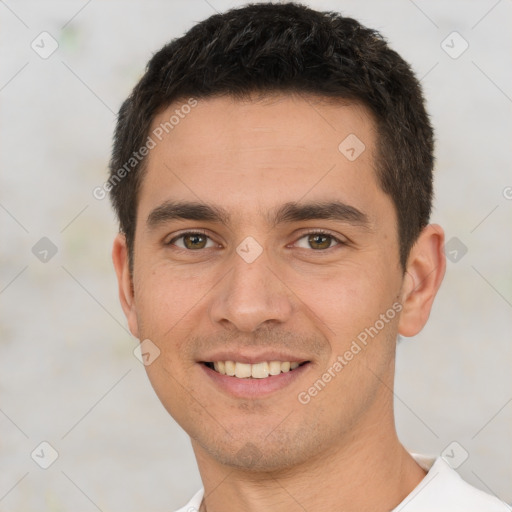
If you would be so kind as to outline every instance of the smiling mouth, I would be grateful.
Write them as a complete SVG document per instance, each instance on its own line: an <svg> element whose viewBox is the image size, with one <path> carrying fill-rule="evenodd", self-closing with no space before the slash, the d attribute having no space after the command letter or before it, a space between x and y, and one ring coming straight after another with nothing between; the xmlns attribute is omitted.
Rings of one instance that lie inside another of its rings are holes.
<svg viewBox="0 0 512 512"><path fill-rule="evenodd" d="M204 365L220 374L241 379L261 379L268 378L292 371L299 367L309 363L309 361L297 362L267 361L250 364L231 361L218 361L216 362L203 362Z"/></svg>

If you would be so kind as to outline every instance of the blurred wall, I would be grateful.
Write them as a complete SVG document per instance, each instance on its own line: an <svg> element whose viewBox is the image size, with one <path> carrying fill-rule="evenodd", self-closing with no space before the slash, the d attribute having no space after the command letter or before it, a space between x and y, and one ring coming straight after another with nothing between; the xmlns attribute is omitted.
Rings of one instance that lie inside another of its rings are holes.
<svg viewBox="0 0 512 512"><path fill-rule="evenodd" d="M156 50L203 18L243 2L218 0L158 1L5 1L0 3L1 184L0 189L1 262L0 283L0 510L102 511L173 510L187 501L201 484L188 438L165 411L152 390L142 365L132 354L137 342L129 333L118 300L110 250L117 227L107 199L96 199L91 191L105 181L116 112ZM463 463L457 469L470 483L512 503L511 425L512 419L511 353L512 303L511 256L512 185L510 143L512 139L511 34L508 25L512 12L510 1L355 1L306 1L315 8L341 11L384 33L393 47L409 61L422 81L437 135L436 202L432 220L446 228L448 270L428 323L421 335L399 342L395 396L397 426L402 442L412 451L436 455L452 448ZM39 467L59 456L47 470Z"/></svg>

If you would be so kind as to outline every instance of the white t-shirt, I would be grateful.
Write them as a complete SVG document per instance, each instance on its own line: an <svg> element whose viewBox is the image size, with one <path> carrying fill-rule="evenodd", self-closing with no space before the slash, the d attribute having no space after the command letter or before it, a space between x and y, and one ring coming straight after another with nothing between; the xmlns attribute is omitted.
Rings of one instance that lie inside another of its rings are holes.
<svg viewBox="0 0 512 512"><path fill-rule="evenodd" d="M463 480L457 472L441 457L435 458L413 453L409 453L419 465L428 472L424 478L402 502L390 512L511 512L512 508L502 501L472 486ZM198 512L204 493L204 489L200 489L187 504L175 512Z"/></svg>

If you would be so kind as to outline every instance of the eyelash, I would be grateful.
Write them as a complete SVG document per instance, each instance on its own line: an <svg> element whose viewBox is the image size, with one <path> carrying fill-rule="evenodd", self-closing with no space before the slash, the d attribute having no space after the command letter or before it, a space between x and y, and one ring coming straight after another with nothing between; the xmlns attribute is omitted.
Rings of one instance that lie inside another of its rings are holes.
<svg viewBox="0 0 512 512"><path fill-rule="evenodd" d="M324 252L339 246L343 246L348 245L348 243L340 239L328 231L321 229L313 229L308 231L301 234L297 241L309 235L315 234L319 234L324 235L329 237L333 240L337 242L337 244L333 246L326 249L322 249L318 250L310 249L310 251L319 253ZM205 231L197 230L183 232L176 236L168 242L165 243L166 246L172 246L174 242L182 238L187 235L201 235L206 237L211 240L211 238ZM196 251L189 249L178 247L175 250L187 252L191 253ZM197 251L198 252L202 251L199 248Z"/></svg>

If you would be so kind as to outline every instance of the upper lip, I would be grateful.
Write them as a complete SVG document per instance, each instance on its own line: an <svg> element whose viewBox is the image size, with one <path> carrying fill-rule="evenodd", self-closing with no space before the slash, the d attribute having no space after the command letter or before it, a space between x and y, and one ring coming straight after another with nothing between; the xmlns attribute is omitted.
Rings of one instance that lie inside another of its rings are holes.
<svg viewBox="0 0 512 512"><path fill-rule="evenodd" d="M296 362L302 363L310 360L306 357L304 357L297 355L293 355L288 353L272 350L256 353L250 353L247 351L242 352L240 351L221 351L206 355L205 357L200 359L199 362L207 362L230 361L238 362L248 364L254 364L267 361Z"/></svg>

